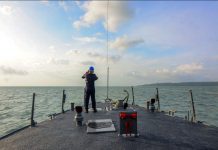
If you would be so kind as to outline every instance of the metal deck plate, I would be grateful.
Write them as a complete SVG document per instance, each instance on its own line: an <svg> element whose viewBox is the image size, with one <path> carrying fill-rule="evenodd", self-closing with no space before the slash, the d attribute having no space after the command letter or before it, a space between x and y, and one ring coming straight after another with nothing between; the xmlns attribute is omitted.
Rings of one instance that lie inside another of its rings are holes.
<svg viewBox="0 0 218 150"><path fill-rule="evenodd" d="M87 127L87 133L93 133L108 132L112 132L116 131L116 130L113 123L111 119L98 119L96 120L88 120Z"/></svg>

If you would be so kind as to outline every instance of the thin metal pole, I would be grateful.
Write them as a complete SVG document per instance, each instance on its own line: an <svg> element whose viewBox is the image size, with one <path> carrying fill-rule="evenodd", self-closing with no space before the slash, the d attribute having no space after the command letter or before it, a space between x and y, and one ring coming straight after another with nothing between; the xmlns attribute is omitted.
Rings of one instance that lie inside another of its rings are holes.
<svg viewBox="0 0 218 150"><path fill-rule="evenodd" d="M109 14L108 16L109 12L109 0L107 2L107 22L106 20L107 26L107 98L105 99L109 100L109 67L108 56L109 42L109 37L108 28L109 30L108 18Z"/></svg>
<svg viewBox="0 0 218 150"><path fill-rule="evenodd" d="M107 66L109 66L108 63L108 52L109 44L108 43L109 39L109 35L108 31L109 27L108 21L109 15L108 16L109 12L109 0L108 0L107 5L107 22L106 20L107 26Z"/></svg>
<svg viewBox="0 0 218 150"><path fill-rule="evenodd" d="M188 115L187 119L189 122L189 112L188 110Z"/></svg>
<svg viewBox="0 0 218 150"><path fill-rule="evenodd" d="M32 105L31 118L31 126L34 127L36 123L35 124L34 117L34 109L35 97L35 93L33 93Z"/></svg>
<svg viewBox="0 0 218 150"><path fill-rule="evenodd" d="M159 96L159 92L158 88L156 88L157 94L158 106L158 110L160 110L160 105Z"/></svg>
<svg viewBox="0 0 218 150"><path fill-rule="evenodd" d="M193 98L192 90L190 90L191 100L192 109L193 113L193 121L196 121L196 116L194 103Z"/></svg>
<svg viewBox="0 0 218 150"><path fill-rule="evenodd" d="M132 94L133 100L132 105L135 105L134 96L134 90L132 85L131 89L132 87Z"/></svg>
<svg viewBox="0 0 218 150"><path fill-rule="evenodd" d="M109 66L107 69L107 99L109 99Z"/></svg>

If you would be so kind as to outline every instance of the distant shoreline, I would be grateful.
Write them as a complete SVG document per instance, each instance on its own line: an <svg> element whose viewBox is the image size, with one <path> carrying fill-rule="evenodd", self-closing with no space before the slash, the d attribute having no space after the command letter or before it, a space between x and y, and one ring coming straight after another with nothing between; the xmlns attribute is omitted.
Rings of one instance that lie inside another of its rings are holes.
<svg viewBox="0 0 218 150"><path fill-rule="evenodd" d="M218 86L218 82L179 82L177 83L158 83L146 84L140 86Z"/></svg>

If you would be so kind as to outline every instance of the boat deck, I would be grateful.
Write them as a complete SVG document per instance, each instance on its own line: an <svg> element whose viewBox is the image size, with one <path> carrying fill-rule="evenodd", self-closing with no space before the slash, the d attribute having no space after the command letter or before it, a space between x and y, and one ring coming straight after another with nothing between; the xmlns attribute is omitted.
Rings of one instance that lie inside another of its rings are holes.
<svg viewBox="0 0 218 150"><path fill-rule="evenodd" d="M109 150L113 149L124 150L149 149L153 150L162 149L203 149L218 149L218 128L201 124L191 123L186 121L181 118L168 116L163 113L154 112L156 113L147 112L145 108L137 106L133 107L138 113L138 127L139 137L124 137L118 136L119 132L119 116L118 118L119 111L99 111L96 113L90 112L87 114L83 112L84 119L84 123L91 119L112 119L116 128L117 132L90 134L86 133L87 126L77 127L74 121L75 112L69 111L64 114L61 114L52 120L48 120L40 123L35 127L27 128L1 140L0 141L0 150L38 150L42 149L55 150L64 150L68 149L79 150L95 150L100 149ZM97 103L97 106L104 108L105 104L101 103Z"/></svg>

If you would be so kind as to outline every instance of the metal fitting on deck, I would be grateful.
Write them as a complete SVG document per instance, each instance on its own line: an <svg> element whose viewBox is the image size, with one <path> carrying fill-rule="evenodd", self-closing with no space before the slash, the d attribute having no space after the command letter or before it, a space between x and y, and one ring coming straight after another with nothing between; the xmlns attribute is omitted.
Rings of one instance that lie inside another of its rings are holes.
<svg viewBox="0 0 218 150"><path fill-rule="evenodd" d="M153 98L152 97L151 102L150 108L151 112L154 112L155 111L155 107L154 102L155 104L155 99Z"/></svg>
<svg viewBox="0 0 218 150"><path fill-rule="evenodd" d="M148 101L146 102L147 106L147 111L149 111L150 101Z"/></svg>
<svg viewBox="0 0 218 150"><path fill-rule="evenodd" d="M76 125L77 126L82 126L83 117L82 114L82 106L77 106L75 107L76 113L75 117Z"/></svg>
<svg viewBox="0 0 218 150"><path fill-rule="evenodd" d="M74 111L74 103L71 103L71 111Z"/></svg>

